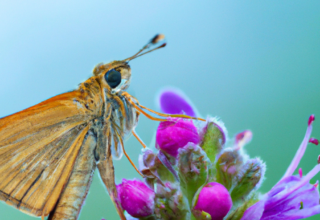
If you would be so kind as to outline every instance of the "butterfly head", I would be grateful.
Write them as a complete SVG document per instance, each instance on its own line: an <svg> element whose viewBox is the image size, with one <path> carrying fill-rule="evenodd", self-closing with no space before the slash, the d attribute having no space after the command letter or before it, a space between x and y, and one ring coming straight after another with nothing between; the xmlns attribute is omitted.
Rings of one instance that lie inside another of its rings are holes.
<svg viewBox="0 0 320 220"><path fill-rule="evenodd" d="M114 61L106 64L101 63L96 66L93 71L93 74L99 78L102 86L106 89L112 94L119 93L117 92L125 90L130 86L131 73L131 69L128 62L136 58L166 46L166 42L151 50L150 47L155 45L164 39L164 35L158 34L153 38L140 50L132 56L126 59L118 61Z"/></svg>
<svg viewBox="0 0 320 220"><path fill-rule="evenodd" d="M99 64L94 68L93 73L96 76L100 79L99 81L103 88L107 89L109 92L113 94L118 92L122 90L126 90L130 84L131 74L131 69L127 62L123 61L114 61L107 64Z"/></svg>

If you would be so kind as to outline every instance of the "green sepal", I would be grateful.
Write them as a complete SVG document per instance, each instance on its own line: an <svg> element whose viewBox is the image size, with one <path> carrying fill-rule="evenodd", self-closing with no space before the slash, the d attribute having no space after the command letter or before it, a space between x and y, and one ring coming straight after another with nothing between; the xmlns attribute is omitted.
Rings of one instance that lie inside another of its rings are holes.
<svg viewBox="0 0 320 220"><path fill-rule="evenodd" d="M194 210L194 208L198 201L199 195L201 191L205 184L200 187L199 188L195 194L192 201L191 208L192 206L191 211L192 213L194 218L198 220L211 220L211 216L210 214L203 211L198 210Z"/></svg>
<svg viewBox="0 0 320 220"><path fill-rule="evenodd" d="M161 165L159 164L158 168L157 166L157 171L159 176L162 181L165 181L176 182L176 180L173 174L161 163Z"/></svg>
<svg viewBox="0 0 320 220"><path fill-rule="evenodd" d="M216 157L221 151L223 147L225 141L225 137L224 135L217 125L213 122L208 122L205 129L206 130L201 143L199 144L206 153L209 159L212 163L214 163L216 159Z"/></svg>
<svg viewBox="0 0 320 220"><path fill-rule="evenodd" d="M156 216L154 215L152 215L150 216L138 218L140 220L157 220Z"/></svg>
<svg viewBox="0 0 320 220"><path fill-rule="evenodd" d="M255 159L251 159L246 162L241 168L241 170L235 178L234 181L234 186L231 193L231 197L233 202L236 202L241 199L242 200L260 183L264 176L265 170L265 165L260 159L256 158Z"/></svg>
<svg viewBox="0 0 320 220"><path fill-rule="evenodd" d="M193 213L194 217L198 220L210 220L212 219L210 214L206 212L197 210L195 211L193 211Z"/></svg>
<svg viewBox="0 0 320 220"><path fill-rule="evenodd" d="M233 181L234 177L239 171L243 163L243 157L240 153L239 150L232 149L232 150L225 151L225 152L221 154L216 163L216 181L222 184L229 190L230 190L233 184Z"/></svg>
<svg viewBox="0 0 320 220"><path fill-rule="evenodd" d="M240 220L242 217L245 211L250 207L259 201L257 193L252 193L247 199L241 202L239 202L236 204L234 204L234 206L230 212L229 212L227 216L224 220Z"/></svg>
<svg viewBox="0 0 320 220"><path fill-rule="evenodd" d="M182 149L179 149L178 164L178 174L179 172L181 190L188 200L190 205L195 194L200 187L205 184L208 178L208 168L211 164L206 154L199 146L190 143Z"/></svg>
<svg viewBox="0 0 320 220"><path fill-rule="evenodd" d="M159 160L158 155L150 150L144 150L143 155L143 159L142 160L145 166L146 167L140 171L148 178L146 179L156 179L162 182L167 181L169 181L173 183L177 181L174 175L165 167L163 163Z"/></svg>
<svg viewBox="0 0 320 220"><path fill-rule="evenodd" d="M177 185L167 185L168 182L164 184L167 186L157 185L157 191L155 201L155 214L158 219L170 219L185 220L189 220L190 218L190 210L188 206L188 203Z"/></svg>

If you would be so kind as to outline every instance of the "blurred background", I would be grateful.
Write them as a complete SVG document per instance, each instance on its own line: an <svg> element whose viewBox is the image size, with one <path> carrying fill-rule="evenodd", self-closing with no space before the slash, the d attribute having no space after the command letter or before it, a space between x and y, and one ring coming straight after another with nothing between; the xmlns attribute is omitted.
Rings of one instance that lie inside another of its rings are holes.
<svg viewBox="0 0 320 220"><path fill-rule="evenodd" d="M133 76L129 92L138 98L141 104L157 110L155 98L159 91L166 86L180 88L193 102L202 116L210 115L221 117L228 129L230 138L244 129L251 129L254 135L252 142L245 147L251 157L261 157L267 164L266 179L261 188L261 192L266 192L282 177L304 136L309 115L314 114L320 118L320 1L267 1L263 2L245 1L87 1L21 1L0 1L0 98L1 102L0 117L19 111L58 94L75 89L79 83L90 77L93 67L100 62L107 62L117 59L123 59L132 55L157 33L166 34L168 44L166 48L130 62ZM109 220L118 219L114 208L96 172L87 198L81 212L80 220L105 218ZM137 132L146 143L153 147L153 137L158 124L141 116ZM124 156L120 161L115 161L117 182L124 178L130 179L139 177ZM320 146L310 145L300 164L305 174L317 163L317 157L320 153ZM0 219L35 219L5 204L0 201ZM137 165L141 145L132 136L125 144L126 150ZM320 138L320 121L315 120L313 137ZM319 219L318 215L309 219ZM320 178L319 173L313 181Z"/></svg>

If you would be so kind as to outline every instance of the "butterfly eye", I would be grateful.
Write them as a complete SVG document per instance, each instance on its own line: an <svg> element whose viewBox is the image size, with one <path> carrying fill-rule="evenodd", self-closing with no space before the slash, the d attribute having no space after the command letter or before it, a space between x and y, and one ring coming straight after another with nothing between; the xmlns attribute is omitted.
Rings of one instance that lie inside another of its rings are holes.
<svg viewBox="0 0 320 220"><path fill-rule="evenodd" d="M105 79L110 87L113 88L115 88L120 84L121 80L121 73L113 69L111 70L109 70L105 75Z"/></svg>

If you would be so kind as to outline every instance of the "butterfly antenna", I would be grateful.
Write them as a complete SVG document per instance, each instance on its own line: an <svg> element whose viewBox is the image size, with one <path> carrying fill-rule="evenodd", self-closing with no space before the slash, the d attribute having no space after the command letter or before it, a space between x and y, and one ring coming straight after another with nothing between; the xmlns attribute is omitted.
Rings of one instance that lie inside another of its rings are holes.
<svg viewBox="0 0 320 220"><path fill-rule="evenodd" d="M165 36L162 34L157 34L141 49L135 54L132 56L122 61L130 61L136 58L151 52L164 47L166 46L166 43L164 43L161 45L157 47L146 52L145 53L144 51L148 49L152 46L156 44L165 39ZM142 53L143 51L144 53Z"/></svg>
<svg viewBox="0 0 320 220"><path fill-rule="evenodd" d="M133 58L135 58L139 57L154 51L164 47L166 46L166 43L163 43L163 44L153 49L138 55Z"/></svg>

